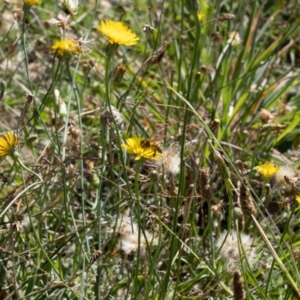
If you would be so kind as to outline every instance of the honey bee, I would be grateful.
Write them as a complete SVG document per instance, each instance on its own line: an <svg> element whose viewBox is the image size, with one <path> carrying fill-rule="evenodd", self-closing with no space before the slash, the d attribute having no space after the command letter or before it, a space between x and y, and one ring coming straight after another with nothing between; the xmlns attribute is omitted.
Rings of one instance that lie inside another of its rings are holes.
<svg viewBox="0 0 300 300"><path fill-rule="evenodd" d="M157 141L150 139L143 139L141 142L141 147L144 149L151 148L153 151L153 156L156 156L157 153L161 153L160 154L163 152L161 148L161 147Z"/></svg>

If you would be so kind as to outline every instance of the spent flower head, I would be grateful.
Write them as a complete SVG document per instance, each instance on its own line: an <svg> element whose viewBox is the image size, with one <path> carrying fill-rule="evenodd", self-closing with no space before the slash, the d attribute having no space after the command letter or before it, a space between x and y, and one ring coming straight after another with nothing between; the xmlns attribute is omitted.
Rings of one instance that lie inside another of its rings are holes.
<svg viewBox="0 0 300 300"><path fill-rule="evenodd" d="M278 186L285 185L287 184L287 180L291 180L296 179L299 177L299 173L295 170L292 168L288 166L279 166L278 170L277 171L274 175L273 177L274 179L274 183Z"/></svg>
<svg viewBox="0 0 300 300"><path fill-rule="evenodd" d="M179 148L177 144L171 144L170 147L163 151L163 155L159 157L159 159L157 162L158 166L162 168L164 172L174 175L178 174L180 170L180 160L181 162Z"/></svg>
<svg viewBox="0 0 300 300"><path fill-rule="evenodd" d="M299 188L298 188L300 180L300 173L296 170L289 166L282 166L271 164L273 163L266 162L266 163L260 166L253 168L255 169L260 173L261 173L263 177L267 178L271 178L271 184L273 188L279 189L282 191L289 192L293 191L293 193L298 193ZM296 199L298 202L297 198Z"/></svg>
<svg viewBox="0 0 300 300"><path fill-rule="evenodd" d="M253 239L249 235L242 233L238 236L236 231L234 230L228 233L225 231L220 235L216 243L217 248L219 249L219 253L222 258L226 263L227 269L230 271L234 271L238 266L241 262L243 258L246 258L250 267L252 267L255 256L255 249L253 246Z"/></svg>
<svg viewBox="0 0 300 300"><path fill-rule="evenodd" d="M13 158L15 151L15 149L18 144L18 139L15 133L13 132L7 132L1 137L0 138L0 157L4 157L8 155L12 156Z"/></svg>
<svg viewBox="0 0 300 300"><path fill-rule="evenodd" d="M59 5L67 14L74 15L78 13L78 9L79 1L77 0L60 0L59 3Z"/></svg>
<svg viewBox="0 0 300 300"><path fill-rule="evenodd" d="M142 158L154 160L156 160L162 155L162 151L157 142L153 140L137 137L133 137L131 138L127 138L125 142L127 143L120 146L125 149L127 153L136 155L136 156L135 160L139 160Z"/></svg>
<svg viewBox="0 0 300 300"><path fill-rule="evenodd" d="M115 228L119 236L118 247L124 254L128 255L136 253L139 248L142 257L145 257L147 253L147 249L148 245L151 246L156 246L158 243L158 239L155 234L147 230L143 230L143 231L139 233L139 225L130 217L125 215L118 218ZM140 239L139 237L140 234Z"/></svg>
<svg viewBox="0 0 300 300"><path fill-rule="evenodd" d="M299 195L298 194L300 190L299 188L300 178L300 173L296 170L289 166L280 166L278 170L271 179L271 184L274 189L278 189L282 192L288 193L292 193L291 196ZM296 196L296 200L298 201L297 198Z"/></svg>
<svg viewBox="0 0 300 300"><path fill-rule="evenodd" d="M102 128L105 130L106 127L114 128L114 122L115 122L119 130L122 130L124 126L122 115L118 109L112 105L110 105L110 108L108 107L104 110L100 117Z"/></svg>
<svg viewBox="0 0 300 300"><path fill-rule="evenodd" d="M59 14L59 15L53 17L45 22L47 26L57 26L61 28L65 31L66 30L71 30L71 28L68 24L68 23L70 19L71 15L64 16Z"/></svg>
<svg viewBox="0 0 300 300"><path fill-rule="evenodd" d="M65 39L60 40L62 41L57 41L52 45L51 50L50 52L53 53L57 54L58 57L63 58L67 58L71 56L72 55L81 53L80 52L80 48L75 39L67 38Z"/></svg>
<svg viewBox="0 0 300 300"><path fill-rule="evenodd" d="M233 31L229 33L229 38L227 42L227 43L233 45L231 46L236 46L242 43L242 40L238 32L234 31Z"/></svg>
<svg viewBox="0 0 300 300"><path fill-rule="evenodd" d="M129 46L135 45L139 39L139 37L134 33L125 25L121 22L118 22L110 20L105 20L107 21L101 21L101 22L97 29L104 35L108 38L109 43L122 45Z"/></svg>

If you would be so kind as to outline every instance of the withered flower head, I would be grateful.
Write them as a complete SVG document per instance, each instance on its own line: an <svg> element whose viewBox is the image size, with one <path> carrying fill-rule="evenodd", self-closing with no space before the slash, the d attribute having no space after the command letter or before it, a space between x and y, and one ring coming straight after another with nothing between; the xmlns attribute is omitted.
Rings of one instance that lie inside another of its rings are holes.
<svg viewBox="0 0 300 300"><path fill-rule="evenodd" d="M178 174L180 170L180 161L181 163L179 148L177 144L171 144L169 148L168 148L163 151L163 155L157 160L157 165L162 168L164 172L174 175Z"/></svg>
<svg viewBox="0 0 300 300"><path fill-rule="evenodd" d="M128 255L136 253L139 248L142 258L146 256L148 244L150 246L156 246L158 243L158 239L156 235L147 230L143 230L143 232L138 232L141 231L138 224L130 217L126 216L122 216L118 218L115 229L119 234L119 240L118 244L119 250L121 250L124 254ZM140 234L140 239L139 237Z"/></svg>
<svg viewBox="0 0 300 300"><path fill-rule="evenodd" d="M249 235L242 233L238 236L236 231L232 231L228 233L226 231L221 234L217 240L216 245L219 251L219 253L222 258L226 263L228 271L232 271L240 265L243 259L247 259L249 266L252 267L253 265L255 254L255 249L253 246L253 239Z"/></svg>

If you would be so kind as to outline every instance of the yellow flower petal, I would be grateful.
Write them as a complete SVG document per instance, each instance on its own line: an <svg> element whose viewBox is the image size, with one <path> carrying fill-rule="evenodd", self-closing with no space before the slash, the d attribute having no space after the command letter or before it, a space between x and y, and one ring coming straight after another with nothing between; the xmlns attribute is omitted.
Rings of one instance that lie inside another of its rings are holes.
<svg viewBox="0 0 300 300"><path fill-rule="evenodd" d="M121 22L117 22L110 20L106 20L108 21L102 21L98 27L98 29L102 34L106 36L111 44L116 44L130 46L135 45L139 39L137 35L131 31L128 27Z"/></svg>
<svg viewBox="0 0 300 300"><path fill-rule="evenodd" d="M68 57L73 54L78 54L80 53L80 49L75 40L73 39L64 39L60 41L57 41L52 45L50 53L55 53L55 54L60 57Z"/></svg>
<svg viewBox="0 0 300 300"><path fill-rule="evenodd" d="M23 0L23 3L31 6L39 3L39 0Z"/></svg>
<svg viewBox="0 0 300 300"><path fill-rule="evenodd" d="M300 205L300 195L296 195L295 199Z"/></svg>
<svg viewBox="0 0 300 300"><path fill-rule="evenodd" d="M197 14L199 21L202 21L205 15L204 13L200 12Z"/></svg>
<svg viewBox="0 0 300 300"><path fill-rule="evenodd" d="M162 154L162 152L156 142L154 141L138 137L134 137L126 139L126 144L122 144L121 147L125 149L127 153L136 155L135 160L138 160L142 158L154 160L158 159Z"/></svg>
<svg viewBox="0 0 300 300"><path fill-rule="evenodd" d="M0 157L3 157L8 155L12 155L15 149L15 148L18 144L18 139L15 133L13 132L7 132L1 137L0 138Z"/></svg>
<svg viewBox="0 0 300 300"><path fill-rule="evenodd" d="M269 162L267 162L263 164L263 165L255 167L254 169L260 173L263 177L268 178L269 178L276 174L276 173L279 169L279 166L277 165L275 165Z"/></svg>

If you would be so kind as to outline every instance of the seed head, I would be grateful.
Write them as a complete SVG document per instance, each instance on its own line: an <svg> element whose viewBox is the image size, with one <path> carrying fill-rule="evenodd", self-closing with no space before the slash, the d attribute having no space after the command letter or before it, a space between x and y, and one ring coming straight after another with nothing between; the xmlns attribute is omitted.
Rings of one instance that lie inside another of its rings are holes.
<svg viewBox="0 0 300 300"><path fill-rule="evenodd" d="M226 231L221 234L217 240L216 245L219 250L220 257L225 260L228 271L232 271L240 265L243 259L247 259L249 266L252 268L255 255L255 250L253 246L253 239L249 235L242 233L238 236L235 230L228 233Z"/></svg>

